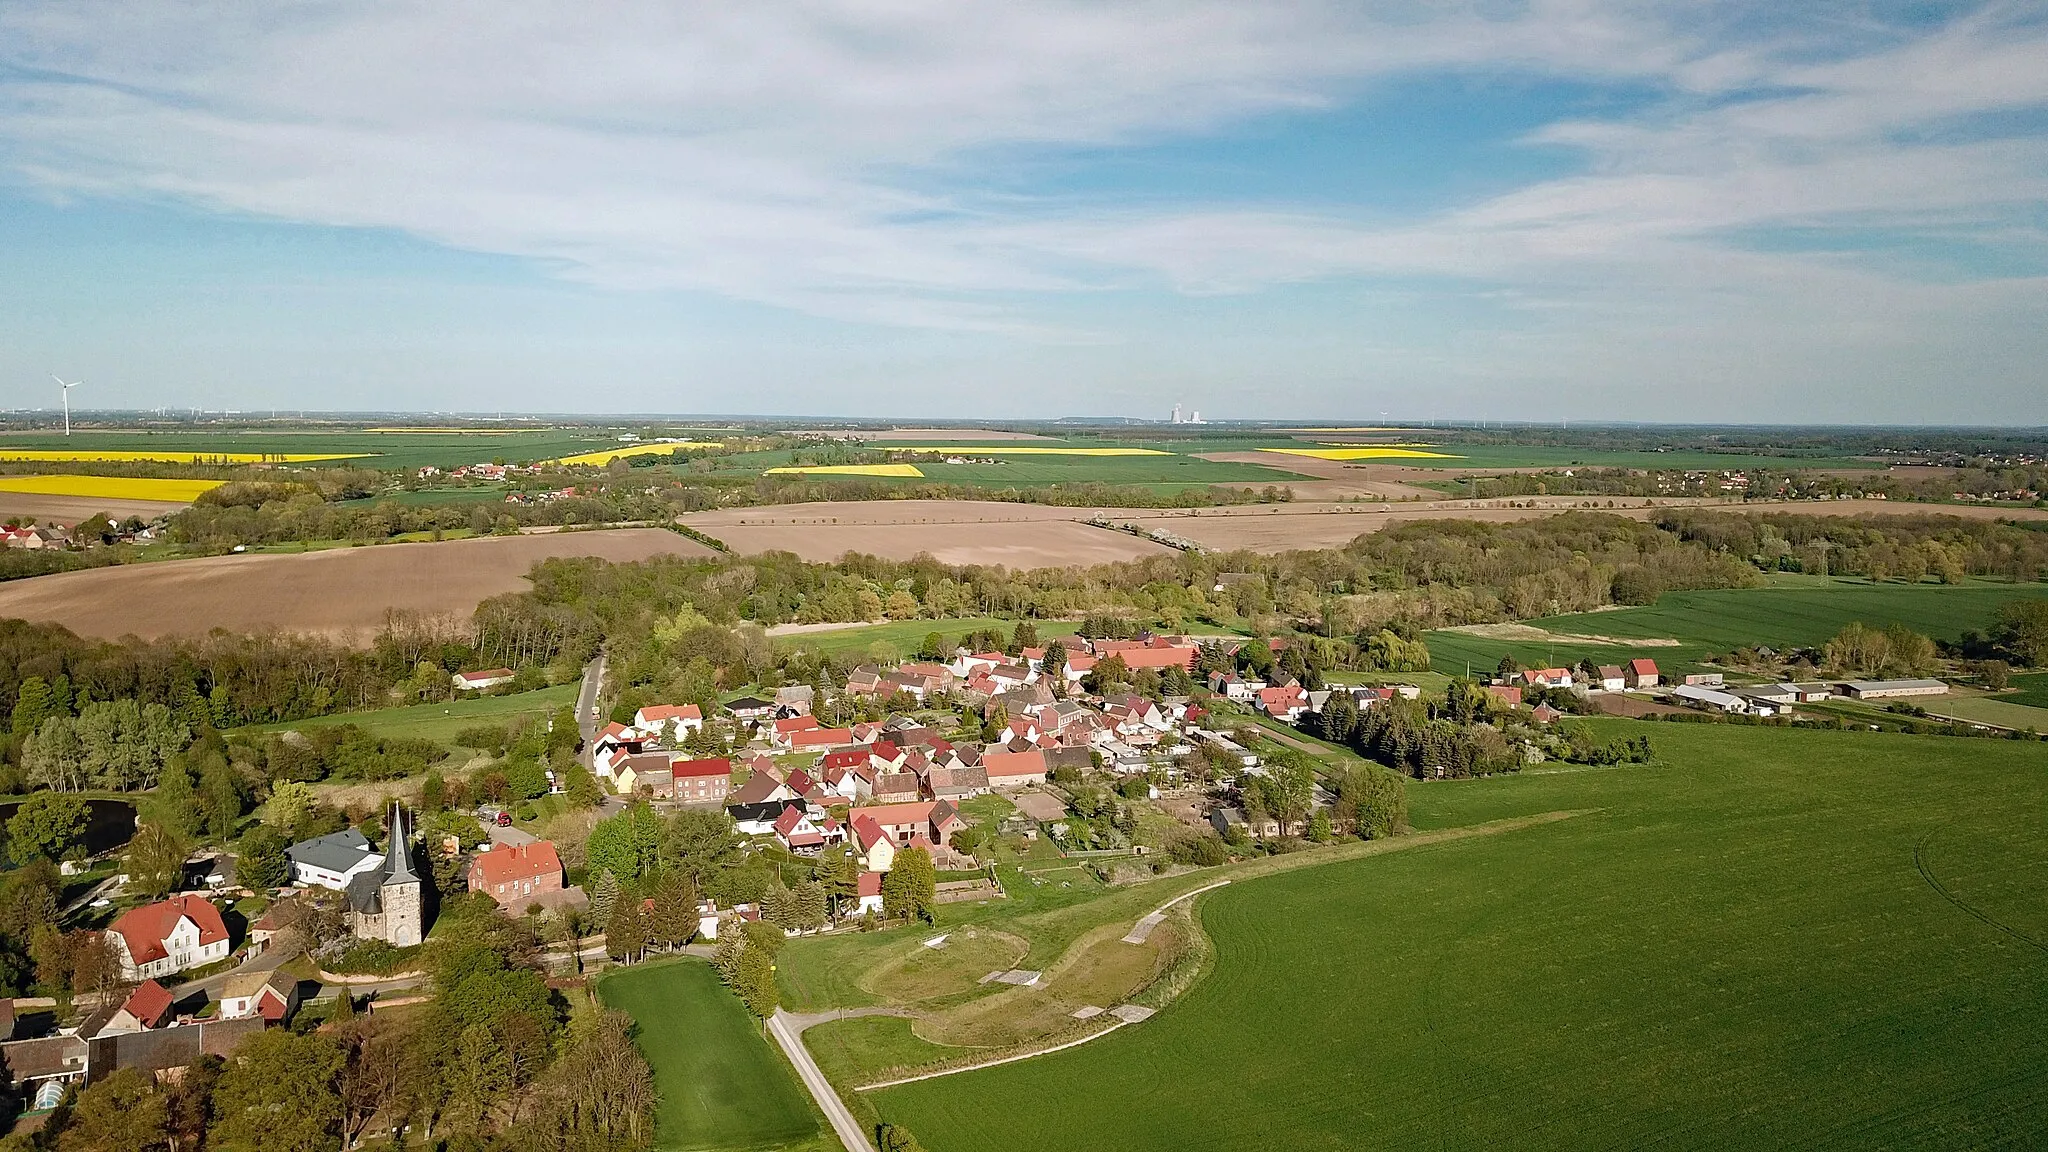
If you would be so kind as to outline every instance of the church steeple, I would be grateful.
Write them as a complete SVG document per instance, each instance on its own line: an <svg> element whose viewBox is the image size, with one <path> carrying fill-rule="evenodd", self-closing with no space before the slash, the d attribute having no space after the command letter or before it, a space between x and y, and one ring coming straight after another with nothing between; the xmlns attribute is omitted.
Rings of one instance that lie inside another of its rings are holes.
<svg viewBox="0 0 2048 1152"><path fill-rule="evenodd" d="M389 822L387 850L387 869L384 884L416 883L420 880L413 868L410 845L411 835L409 819L402 803L394 802Z"/></svg>

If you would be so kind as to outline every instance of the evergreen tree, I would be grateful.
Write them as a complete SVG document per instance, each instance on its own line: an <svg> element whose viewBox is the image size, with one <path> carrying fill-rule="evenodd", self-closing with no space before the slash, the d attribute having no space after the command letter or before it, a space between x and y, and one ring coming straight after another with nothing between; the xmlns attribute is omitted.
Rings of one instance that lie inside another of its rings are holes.
<svg viewBox="0 0 2048 1152"><path fill-rule="evenodd" d="M921 848L907 848L896 853L890 871L884 875L882 890L884 916L891 918L933 919L936 906L936 873L929 852Z"/></svg>
<svg viewBox="0 0 2048 1152"><path fill-rule="evenodd" d="M1034 623L1029 620L1021 620L1016 624L1013 634L1010 651L1019 654L1024 648L1034 648L1039 646L1038 632Z"/></svg>
<svg viewBox="0 0 2048 1152"><path fill-rule="evenodd" d="M185 760L181 757L172 760L166 767L146 806L152 821L183 840L190 841L203 831L206 824L195 780Z"/></svg>
<svg viewBox="0 0 2048 1152"><path fill-rule="evenodd" d="M694 888L686 877L671 872L663 875L652 891L653 909L649 921L649 937L669 949L679 948L687 944L698 930L697 900Z"/></svg>
<svg viewBox="0 0 2048 1152"><path fill-rule="evenodd" d="M739 977L740 962L746 946L744 936L735 925L718 936L714 949L713 966L718 971L723 982L730 986L735 985Z"/></svg>
<svg viewBox="0 0 2048 1152"><path fill-rule="evenodd" d="M735 989L751 1013L764 1019L774 1014L778 1006L779 996L772 954L765 949L750 947L742 952L738 968L738 977Z"/></svg>
<svg viewBox="0 0 2048 1152"><path fill-rule="evenodd" d="M1046 677L1057 683L1064 679L1063 675L1067 662L1067 651L1065 646L1060 640L1054 639L1046 645L1044 656L1041 661L1041 670Z"/></svg>
<svg viewBox="0 0 2048 1152"><path fill-rule="evenodd" d="M629 964L638 960L645 951L648 940L646 921L642 913L641 900L636 896L625 896L617 901L606 924L607 952L613 958Z"/></svg>
<svg viewBox="0 0 2048 1152"><path fill-rule="evenodd" d="M591 919L594 924L609 924L620 895L620 884L617 876L610 869L599 872L591 890Z"/></svg>

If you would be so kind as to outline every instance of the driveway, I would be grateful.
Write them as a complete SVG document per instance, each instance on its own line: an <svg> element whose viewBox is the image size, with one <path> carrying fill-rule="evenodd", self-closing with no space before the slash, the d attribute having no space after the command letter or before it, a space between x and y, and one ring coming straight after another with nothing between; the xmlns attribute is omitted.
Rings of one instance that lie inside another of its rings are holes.
<svg viewBox="0 0 2048 1152"><path fill-rule="evenodd" d="M874 1152L862 1126L848 1110L801 1041L799 1019L779 1009L768 1021L768 1029L798 1072L800 1078L830 1122L847 1152Z"/></svg>

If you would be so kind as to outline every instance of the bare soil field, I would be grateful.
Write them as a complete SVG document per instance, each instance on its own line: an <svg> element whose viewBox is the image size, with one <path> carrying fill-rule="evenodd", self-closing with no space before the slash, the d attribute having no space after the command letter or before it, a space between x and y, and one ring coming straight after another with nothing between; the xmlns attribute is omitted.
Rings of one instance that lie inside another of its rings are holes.
<svg viewBox="0 0 2048 1152"><path fill-rule="evenodd" d="M628 562L662 554L708 556L710 548L663 529L623 529L384 545L279 555L244 555L143 563L39 577L0 584L0 617L60 623L80 634L93 637L199 635L217 627L239 632L269 630L322 634L338 640L367 643L393 608L466 616L485 598L526 588L525 574L538 561L554 557L592 556Z"/></svg>
<svg viewBox="0 0 2048 1152"><path fill-rule="evenodd" d="M1657 499L1557 496L1474 502L1444 499L1405 502L1264 504L1192 509L1097 509L980 501L910 501L826 502L690 514L684 521L746 553L785 548L808 560L833 560L851 549L901 559L926 550L944 562L1018 567L1084 565L1158 554L1160 548L1141 539L1076 523L1096 516L1178 534L1210 549L1270 551L1335 547L1395 523L1444 518L1513 522L1584 508L1645 520L1662 507L1709 505L1742 512L1817 515L1952 514L1974 518L2048 518L2048 511L1870 501L1752 503L1676 498Z"/></svg>
<svg viewBox="0 0 2048 1152"><path fill-rule="evenodd" d="M68 526L102 512L117 521L133 515L149 521L186 508L185 503L7 492L0 492L0 519L16 516L33 517L42 524L58 523Z"/></svg>
<svg viewBox="0 0 2048 1152"><path fill-rule="evenodd" d="M808 561L831 561L853 550L900 561L926 552L945 564L1003 566L1022 569L1097 564L1171 553L1172 549L1148 540L1083 524L1092 510L990 502L960 501L877 501L825 503L700 513L684 517L686 524L721 540L740 553L786 550Z"/></svg>
<svg viewBox="0 0 2048 1152"><path fill-rule="evenodd" d="M1270 452L1246 451L1197 454L1199 458L1216 462L1247 463L1281 470L1313 478L1309 483L1288 483L1297 499L1322 501L1361 498L1384 500L1442 500L1442 492L1402 483L1393 476L1396 471L1411 473L1423 471L1315 459ZM1442 479L1442 474L1408 477ZM1245 485L1215 485L1237 487Z"/></svg>

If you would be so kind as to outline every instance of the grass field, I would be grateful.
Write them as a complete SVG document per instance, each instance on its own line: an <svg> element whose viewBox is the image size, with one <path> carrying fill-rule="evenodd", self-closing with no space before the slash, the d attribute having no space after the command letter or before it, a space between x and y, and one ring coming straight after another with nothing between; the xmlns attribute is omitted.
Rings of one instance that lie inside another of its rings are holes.
<svg viewBox="0 0 2048 1152"><path fill-rule="evenodd" d="M954 644L967 632L986 629L1000 630L1006 637L1014 633L1017 621L983 617L899 621L777 637L778 643L835 656L864 653L878 642L907 657L916 651L929 633L938 632L944 636L948 644ZM1041 640L1073 636L1078 628L1078 622L1034 621Z"/></svg>
<svg viewBox="0 0 2048 1152"><path fill-rule="evenodd" d="M497 697L462 699L443 704L427 704L330 715L259 727L256 731L276 731L350 724L380 737L416 738L448 743L462 729L485 723L506 724L521 716L544 717L565 706L574 706L580 684L572 683Z"/></svg>
<svg viewBox="0 0 2048 1152"><path fill-rule="evenodd" d="M2038 743L1672 725L1648 727L1661 755L1657 767L1566 772L1412 788L1413 821L1424 830L1548 812L1579 812L1558 822L1243 881L1203 897L1199 915L1217 947L1212 972L1153 1020L1055 1056L869 1093L883 1117L907 1124L933 1152L1128 1149L2036 1147L2048 1132L2048 904L2048 845L2037 834L2048 774Z"/></svg>
<svg viewBox="0 0 2048 1152"><path fill-rule="evenodd" d="M2012 703L2048 709L2048 673L2036 673L2012 677L2012 687L2016 690L2012 694L2000 698Z"/></svg>
<svg viewBox="0 0 2048 1152"><path fill-rule="evenodd" d="M2022 731L2048 732L2048 709L2015 702L2008 698L1989 698L1976 696L1930 698L1918 702L1934 715L1955 717L1969 721Z"/></svg>
<svg viewBox="0 0 2048 1152"><path fill-rule="evenodd" d="M1820 645L1853 620L1881 628L1895 622L1938 639L1956 640L1965 630L1987 631L1999 606L2015 599L2048 597L2048 586L1976 582L1958 586L1889 584L1877 585L1858 579L1780 576L1765 588L1668 593L1653 606L1544 618L1529 623L1554 634L1606 636L1623 642L1617 645L1511 641L1442 630L1427 635L1435 670L1460 674L1468 660L1475 669L1492 669L1505 653L1526 665L1571 664L1588 657L1605 663L1624 655L1649 655L1669 674L1694 666L1708 653L1722 654L1744 645L1805 646ZM1635 647L1626 643L1632 639L1677 639L1679 646Z"/></svg>
<svg viewBox="0 0 2048 1152"><path fill-rule="evenodd" d="M660 961L612 973L599 982L598 993L608 1006L628 1012L639 1024L638 1042L654 1071L660 1097L655 1146L660 1149L765 1149L812 1143L820 1132L820 1119L792 1071L761 1033L759 1025L703 961Z"/></svg>

